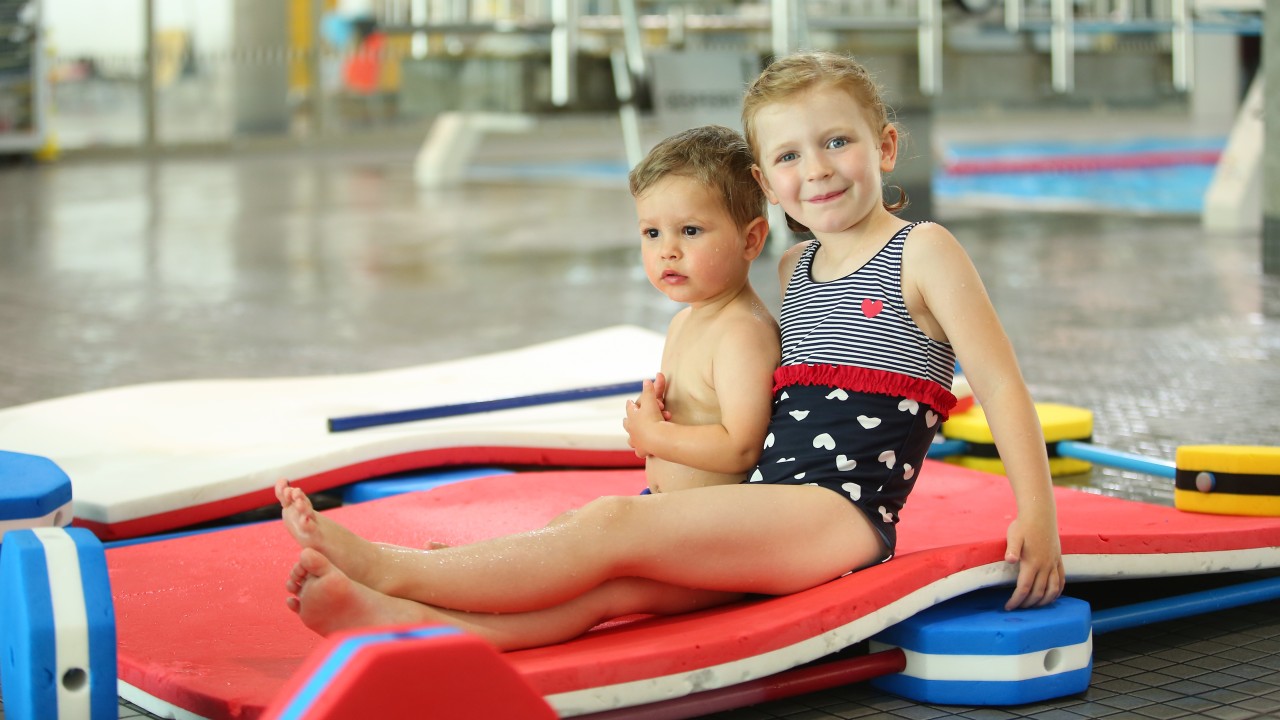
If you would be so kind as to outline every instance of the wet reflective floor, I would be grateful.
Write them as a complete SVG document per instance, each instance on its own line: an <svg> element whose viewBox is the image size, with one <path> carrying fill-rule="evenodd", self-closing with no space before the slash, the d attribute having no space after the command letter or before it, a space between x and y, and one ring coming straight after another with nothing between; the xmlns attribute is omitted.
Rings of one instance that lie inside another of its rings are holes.
<svg viewBox="0 0 1280 720"><path fill-rule="evenodd" d="M47 165L0 164L0 407L120 385L173 379L315 375L407 366L507 349L623 323L662 330L676 307L648 286L639 266L631 200L621 179L468 182L443 190L421 190L413 180L414 143L390 141L357 149L264 147L227 153L170 153L151 159L82 156ZM1001 210L975 209L937 199L935 217L959 236L980 270L1037 400L1085 407L1095 412L1094 443L1171 461L1179 444L1280 445L1280 279L1262 276L1259 236L1207 236L1194 217L1078 212L1062 214L1023 211L1015 200ZM1127 632L1098 639L1094 686L1084 698L1013 709L936 708L892 699L860 686L725 714L726 718L821 717L1263 717L1280 703L1280 602L1206 620L1164 624L1155 633ZM531 135L488 137L477 162L616 161L624 156L611 118L546 119ZM1172 505L1170 482L1097 467L1090 475L1059 480L1088 491ZM777 309L776 246L753 270L756 287ZM1222 660L1220 653L1248 645L1261 649ZM1192 684L1191 668L1213 679Z"/></svg>

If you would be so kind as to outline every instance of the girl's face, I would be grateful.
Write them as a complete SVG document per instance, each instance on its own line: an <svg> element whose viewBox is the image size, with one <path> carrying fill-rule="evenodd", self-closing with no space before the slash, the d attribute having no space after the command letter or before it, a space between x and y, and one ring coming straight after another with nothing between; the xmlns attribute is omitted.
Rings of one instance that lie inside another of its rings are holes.
<svg viewBox="0 0 1280 720"><path fill-rule="evenodd" d="M851 229L870 217L882 204L881 174L892 170L896 161L897 131L890 123L882 131L872 127L864 111L851 93L839 88L816 87L759 109L754 119L757 145L759 149L757 177L771 203L778 204L791 216L817 234L836 233Z"/></svg>
<svg viewBox="0 0 1280 720"><path fill-rule="evenodd" d="M739 229L718 194L695 180L679 175L669 175L656 183L636 199L643 262L649 281L672 300L696 305L735 295L745 283L750 263L759 249L747 240L748 233Z"/></svg>

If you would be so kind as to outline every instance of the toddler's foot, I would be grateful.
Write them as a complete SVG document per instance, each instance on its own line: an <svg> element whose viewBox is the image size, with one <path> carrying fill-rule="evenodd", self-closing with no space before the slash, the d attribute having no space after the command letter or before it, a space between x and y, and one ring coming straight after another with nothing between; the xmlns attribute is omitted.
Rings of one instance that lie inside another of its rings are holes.
<svg viewBox="0 0 1280 720"><path fill-rule="evenodd" d="M334 565L357 582L376 588L375 579L378 575L378 564L380 553L377 545L360 537L346 528L318 513L303 490L289 486L286 480L281 479L276 484L275 491L282 508L282 519L287 530L301 547L315 550L324 556ZM299 575L299 566L295 565L290 581L301 584L305 574Z"/></svg>
<svg viewBox="0 0 1280 720"><path fill-rule="evenodd" d="M297 613L307 627L322 635L328 635L341 630L369 627L439 621L426 606L410 601L385 595L352 580L318 551L304 547L287 584L293 595L286 600L288 607Z"/></svg>

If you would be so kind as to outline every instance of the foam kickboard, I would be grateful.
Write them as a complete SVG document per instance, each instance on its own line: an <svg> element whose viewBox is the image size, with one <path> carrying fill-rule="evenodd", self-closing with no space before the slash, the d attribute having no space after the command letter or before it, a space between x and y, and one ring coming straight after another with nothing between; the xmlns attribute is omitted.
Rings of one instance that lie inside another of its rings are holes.
<svg viewBox="0 0 1280 720"><path fill-rule="evenodd" d="M872 638L868 648L872 653L899 647L906 654L905 670L870 680L876 688L913 700L933 704L980 706L1025 704L1082 692L1089 686L1092 664L1092 635L1090 606L1086 601L1064 596L1048 606L1012 612L1003 609L1009 593L1005 588L992 588L964 595L920 612Z"/></svg>
<svg viewBox="0 0 1280 720"><path fill-rule="evenodd" d="M569 643L505 654L505 659L564 717L647 703L776 674L866 639L909 616L957 595L1014 581L1016 570L1003 561L1006 530L1015 510L1006 478L929 460L902 515L898 555L891 561L794 595L751 601L683 616L611 623ZM157 714L174 707L208 718L253 717L268 705L321 641L284 607L282 585L298 551L278 522L107 550L120 621L120 674L124 696ZM1202 515L1059 488L1056 492L1067 571L1072 580L1193 574L1280 566L1280 519ZM634 494L645 486L642 472L634 470L585 470L517 474L484 478L332 510L331 516L371 539L418 547L434 541L456 544L539 527L563 511L605 494Z"/></svg>
<svg viewBox="0 0 1280 720"><path fill-rule="evenodd" d="M9 532L0 560L0 681L3 685L4 715L12 720L34 720L38 718L88 718L108 720L117 717L115 623L111 590L102 543L85 529L46 527Z"/></svg>
<svg viewBox="0 0 1280 720"><path fill-rule="evenodd" d="M74 522L108 540L163 532L257 508L274 502L271 487L283 476L308 491L316 491L397 472L444 465L556 465L580 467L638 466L621 426L624 397L576 401L334 433L328 431L329 418L438 406L638 381L654 375L659 368L663 335L636 327L620 326L516 350L416 367L352 375L242 380L202 380L156 383L93 392L0 410L0 449L49 457L75 481Z"/></svg>
<svg viewBox="0 0 1280 720"><path fill-rule="evenodd" d="M433 720L474 720L478 718L509 718L521 720L556 720L555 712L504 660L498 650L481 639L445 626L417 626L346 632L327 638L268 710L267 717L276 720L344 720L361 717L404 718L429 716ZM430 678L433 699L428 714L419 695L405 690L420 685L424 678Z"/></svg>
<svg viewBox="0 0 1280 720"><path fill-rule="evenodd" d="M57 464L45 457L0 450L0 543L6 531L25 528L65 526L72 520L72 487L69 477Z"/></svg>

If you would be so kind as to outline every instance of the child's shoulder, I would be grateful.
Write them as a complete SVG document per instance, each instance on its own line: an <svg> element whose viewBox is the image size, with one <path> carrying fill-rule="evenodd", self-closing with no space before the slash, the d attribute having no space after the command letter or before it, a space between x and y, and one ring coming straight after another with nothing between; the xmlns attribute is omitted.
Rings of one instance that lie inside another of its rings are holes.
<svg viewBox="0 0 1280 720"><path fill-rule="evenodd" d="M754 338L760 336L778 335L778 327L776 319L765 304L749 285L733 302L723 308L717 315L715 322L719 334L744 338Z"/></svg>
<svg viewBox="0 0 1280 720"><path fill-rule="evenodd" d="M909 224L910 229L908 239L938 242L955 241L954 235L943 225L934 221L921 221Z"/></svg>
<svg viewBox="0 0 1280 720"><path fill-rule="evenodd" d="M815 239L809 239L798 243L785 250L782 254L779 261L779 276L784 288L786 287L786 283L794 271L801 258L808 248L819 242Z"/></svg>
<svg viewBox="0 0 1280 720"><path fill-rule="evenodd" d="M817 243L817 239L810 239L801 241L786 249L781 256L781 262L794 265L807 249Z"/></svg>
<svg viewBox="0 0 1280 720"><path fill-rule="evenodd" d="M904 253L909 260L913 259L917 262L932 260L943 261L954 252L965 253L957 238L944 226L935 222L920 222L912 226L905 243Z"/></svg>

